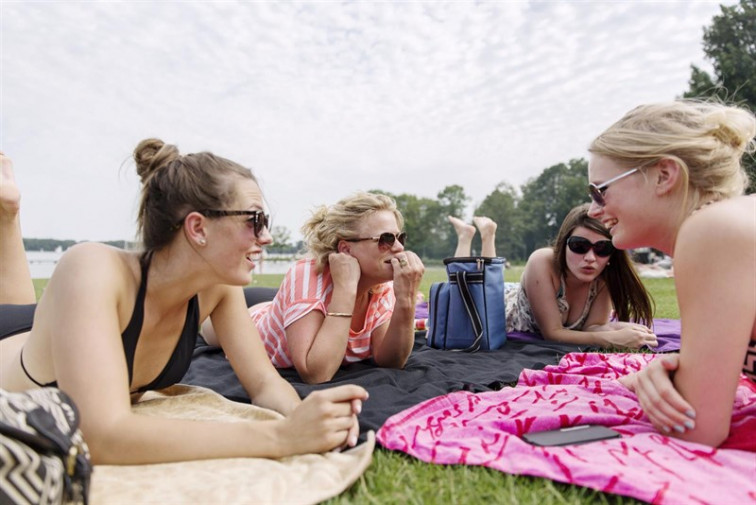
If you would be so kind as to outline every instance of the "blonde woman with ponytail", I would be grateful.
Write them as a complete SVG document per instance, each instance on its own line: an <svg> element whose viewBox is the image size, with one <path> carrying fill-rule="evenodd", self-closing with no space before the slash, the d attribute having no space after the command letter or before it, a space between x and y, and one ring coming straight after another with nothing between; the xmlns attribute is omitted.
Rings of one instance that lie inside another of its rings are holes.
<svg viewBox="0 0 756 505"><path fill-rule="evenodd" d="M648 245L674 257L675 281L682 326L680 354L658 358L642 371L621 379L638 397L644 411L656 428L669 435L717 447L728 438L737 386L754 388L756 373L756 195L743 196L748 180L740 160L754 153L756 118L746 108L702 101L683 100L636 107L594 140L590 147L589 188L593 201L589 214L608 227L614 245L624 250ZM739 448L756 451L756 440L749 440Z"/></svg>

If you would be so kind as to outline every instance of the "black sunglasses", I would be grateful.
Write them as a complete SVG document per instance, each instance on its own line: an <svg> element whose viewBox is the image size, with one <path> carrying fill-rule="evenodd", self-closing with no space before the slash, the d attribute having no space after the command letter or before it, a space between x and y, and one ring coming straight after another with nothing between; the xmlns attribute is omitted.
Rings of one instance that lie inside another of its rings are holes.
<svg viewBox="0 0 756 505"><path fill-rule="evenodd" d="M406 232L402 232L398 234L388 232L384 232L378 236L372 237L359 238L349 239L345 239L346 241L351 242L358 242L362 241L369 240L377 241L379 247L389 248L393 246L397 240L402 245L404 245L406 240L407 236Z"/></svg>
<svg viewBox="0 0 756 505"><path fill-rule="evenodd" d="M572 236L567 239L567 247L573 252L577 254L585 254L592 249L597 257L609 257L615 250L611 240L601 240L594 243L583 237L577 236Z"/></svg>
<svg viewBox="0 0 756 505"><path fill-rule="evenodd" d="M262 210L220 210L205 209L203 210L197 211L204 216L214 218L232 216L251 216L247 221L252 223L255 235L259 237L265 227L269 229L270 223L270 218L269 214L265 214Z"/></svg>

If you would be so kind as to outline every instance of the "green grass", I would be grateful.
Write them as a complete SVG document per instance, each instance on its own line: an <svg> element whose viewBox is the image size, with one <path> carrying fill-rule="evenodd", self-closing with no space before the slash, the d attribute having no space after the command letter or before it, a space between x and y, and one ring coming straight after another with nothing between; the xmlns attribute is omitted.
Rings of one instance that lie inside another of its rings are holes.
<svg viewBox="0 0 756 505"><path fill-rule="evenodd" d="M365 504L466 504L581 505L586 503L627 505L643 503L631 498L603 493L582 487L557 483L548 479L511 475L483 467L434 465L425 463L401 453L397 453L376 447L371 465L352 487L340 495L326 502L330 505ZM644 279L644 283L655 299L656 311L655 317L679 319L673 279ZM444 267L427 267L420 289L427 296L432 282L446 280ZM251 285L277 287L283 278L283 274L262 274L255 277ZM524 266L514 266L505 272L506 281L518 281ZM35 280L35 286L39 295L47 280Z"/></svg>

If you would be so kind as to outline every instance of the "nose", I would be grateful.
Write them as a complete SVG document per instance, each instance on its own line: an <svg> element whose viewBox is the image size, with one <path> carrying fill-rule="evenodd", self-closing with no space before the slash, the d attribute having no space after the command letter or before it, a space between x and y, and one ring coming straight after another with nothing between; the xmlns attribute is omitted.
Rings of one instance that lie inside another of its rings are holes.
<svg viewBox="0 0 756 505"><path fill-rule="evenodd" d="M597 258L592 248L591 247L584 255L584 259L590 262L594 262L598 259Z"/></svg>
<svg viewBox="0 0 756 505"><path fill-rule="evenodd" d="M591 200L591 204L588 211L588 216L595 219L599 216L603 209L603 207L599 206L595 201Z"/></svg>
<svg viewBox="0 0 756 505"><path fill-rule="evenodd" d="M404 250L404 246L399 240L395 240L394 244L392 245L391 250L393 252L401 252Z"/></svg>
<svg viewBox="0 0 756 505"><path fill-rule="evenodd" d="M260 234L256 238L256 242L262 246L269 245L273 243L273 238L267 226L262 229Z"/></svg>

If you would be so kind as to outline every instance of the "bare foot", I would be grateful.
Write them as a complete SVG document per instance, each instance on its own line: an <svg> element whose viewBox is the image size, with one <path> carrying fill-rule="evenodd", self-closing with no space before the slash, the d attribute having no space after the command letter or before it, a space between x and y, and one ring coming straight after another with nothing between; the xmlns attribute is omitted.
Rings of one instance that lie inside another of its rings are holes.
<svg viewBox="0 0 756 505"><path fill-rule="evenodd" d="M14 217L19 213L21 195L18 187L16 183L13 171L13 165L10 158L0 152L0 217Z"/></svg>
<svg viewBox="0 0 756 505"><path fill-rule="evenodd" d="M497 223L491 219L487 217L483 216L476 216L472 218L475 225L478 229L482 237L480 238L493 237L497 228Z"/></svg>
<svg viewBox="0 0 756 505"><path fill-rule="evenodd" d="M475 227L471 225L465 223L461 220L453 216L448 216L448 220L454 227L459 240L466 240L471 241L475 233Z"/></svg>

